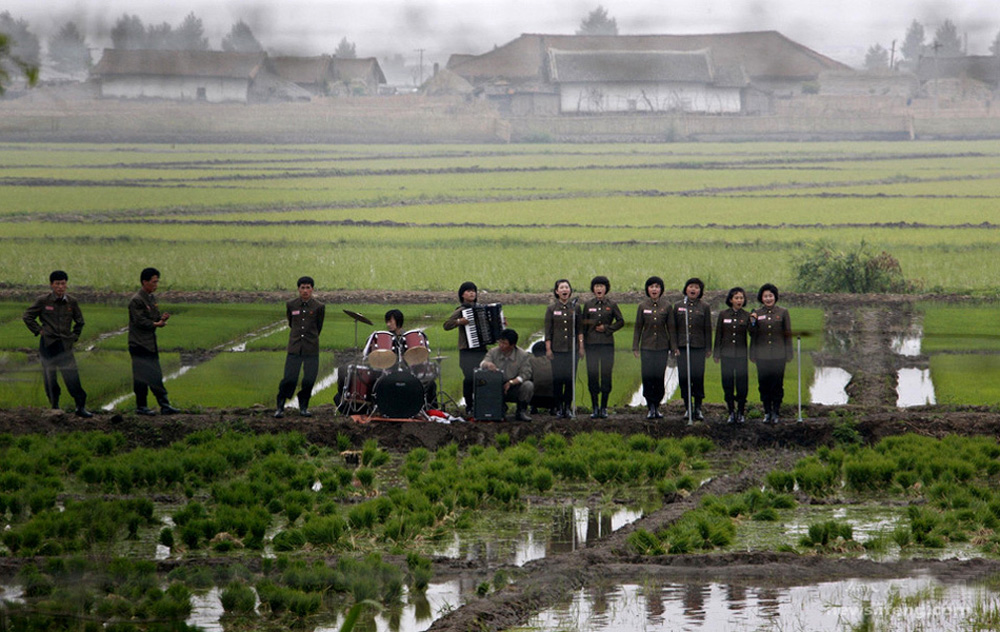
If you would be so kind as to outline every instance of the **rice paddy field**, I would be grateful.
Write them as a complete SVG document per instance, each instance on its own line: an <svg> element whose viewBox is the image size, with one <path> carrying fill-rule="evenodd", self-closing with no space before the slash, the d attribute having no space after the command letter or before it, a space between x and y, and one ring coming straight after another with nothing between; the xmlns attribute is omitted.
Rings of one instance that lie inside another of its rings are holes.
<svg viewBox="0 0 1000 632"><path fill-rule="evenodd" d="M993 333L1000 274L1000 141L886 143L371 146L2 144L0 161L0 630L426 630L520 632L651 630L985 630L1000 627L1000 386L1000 337ZM424 329L441 364L443 392L461 396L456 332L442 330L462 281L475 280L484 302L502 296L505 314L526 348L540 337L546 301L556 278L569 278L582 297L597 274L608 275L627 324L618 334L611 419L590 422L585 376L576 381L580 418L557 421L543 410L529 423L356 423L331 407L338 375L391 307L403 309L406 329ZM784 423L760 424L754 368L750 374L750 422L740 427L725 425L718 365L708 362L705 381L708 423L687 426L668 370L668 419L648 424L641 413L639 362L630 353L636 304L648 276L663 276L671 301L691 275L705 280L714 314L732 285L755 291L765 281L779 286L801 350L786 372ZM54 268L67 270L88 322L75 351L94 420L47 412L36 347L20 316ZM171 401L186 414L148 419L133 416L125 305L146 265L160 268L160 307L174 315L158 337ZM271 417L288 335L283 305L307 273L328 306L313 419ZM891 253L915 288L913 295L871 296L804 294L796 287L795 262L820 244ZM344 309L368 316L376 325L357 324ZM918 379L917 395L903 392L910 375ZM806 419L793 419L800 392Z"/></svg>

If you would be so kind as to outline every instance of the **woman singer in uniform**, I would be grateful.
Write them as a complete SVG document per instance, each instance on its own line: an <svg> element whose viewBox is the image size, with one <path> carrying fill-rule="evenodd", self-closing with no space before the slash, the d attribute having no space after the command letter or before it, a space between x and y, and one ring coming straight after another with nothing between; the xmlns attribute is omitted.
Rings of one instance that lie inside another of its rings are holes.
<svg viewBox="0 0 1000 632"><path fill-rule="evenodd" d="M612 386L612 376L615 354L613 334L624 326L624 320L618 305L606 296L610 288L610 282L606 276L597 276L592 279L590 287L593 297L584 303L583 310L582 328L588 378L588 385L592 406L591 419L607 418L607 405Z"/></svg>
<svg viewBox="0 0 1000 632"><path fill-rule="evenodd" d="M671 313L671 306L662 296L664 285L662 278L653 275L645 281L645 291L647 298L640 302L637 311L632 348L634 356L641 359L641 368L643 395L646 401L648 409L647 419L660 419L664 416L658 410L665 394L665 373L671 346L671 340L666 325Z"/></svg>
<svg viewBox="0 0 1000 632"><path fill-rule="evenodd" d="M703 421L704 417L701 407L704 396L704 378L705 362L712 354L712 333L711 310L708 304L701 300L704 292L704 284L699 278L691 278L685 282L683 289L684 298L673 307L672 317L668 322L674 354L677 358L678 377L681 394L685 407L684 417L692 420Z"/></svg>
<svg viewBox="0 0 1000 632"><path fill-rule="evenodd" d="M546 355L552 363L553 385L553 397L557 418L573 418L574 374L578 352L582 357L584 350L580 313L575 297L571 301L572 287L567 279L556 280L553 290L555 300L547 308L544 321L544 337L546 345Z"/></svg>
<svg viewBox="0 0 1000 632"><path fill-rule="evenodd" d="M752 311L749 316L751 341L749 357L756 365L758 374L759 391L765 414L763 423L778 423L780 407L783 399L783 388L785 365L793 359L792 332L789 313L785 308L777 306L779 292L775 285L766 282L758 291L758 300L763 306Z"/></svg>
<svg viewBox="0 0 1000 632"><path fill-rule="evenodd" d="M749 314L744 308L746 301L746 291L740 287L735 287L729 290L725 303L729 307L718 314L713 358L716 363L721 363L721 380L728 412L727 423L745 423L745 409L748 390L748 346Z"/></svg>

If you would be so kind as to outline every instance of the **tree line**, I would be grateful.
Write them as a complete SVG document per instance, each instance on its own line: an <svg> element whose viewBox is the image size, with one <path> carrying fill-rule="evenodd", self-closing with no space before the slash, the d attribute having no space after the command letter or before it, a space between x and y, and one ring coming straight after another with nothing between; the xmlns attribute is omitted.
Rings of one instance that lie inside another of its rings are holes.
<svg viewBox="0 0 1000 632"><path fill-rule="evenodd" d="M899 49L900 58L896 59L894 54L890 55L890 50L877 43L869 47L864 62L865 69L870 71L905 69L916 70L920 58L926 56L951 57L964 56L966 52L956 24L948 18L935 29L933 39L928 43L925 26L914 18L909 26ZM1000 57L1000 32L998 32L988 49L992 55Z"/></svg>

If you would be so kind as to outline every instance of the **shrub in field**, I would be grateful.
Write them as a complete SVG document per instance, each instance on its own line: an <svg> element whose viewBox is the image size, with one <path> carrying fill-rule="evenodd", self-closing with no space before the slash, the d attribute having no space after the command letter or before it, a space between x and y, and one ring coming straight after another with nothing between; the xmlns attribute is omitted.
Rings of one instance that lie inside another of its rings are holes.
<svg viewBox="0 0 1000 632"><path fill-rule="evenodd" d="M256 595L251 587L242 582L233 582L226 586L220 594L220 601L226 614L246 614L254 612L256 604Z"/></svg>
<svg viewBox="0 0 1000 632"><path fill-rule="evenodd" d="M899 262L891 255L885 252L872 254L863 240L856 250L846 252L835 248L832 244L823 243L817 244L813 251L801 255L794 261L797 289L804 292L885 293L899 293L911 291L914 287L905 280Z"/></svg>

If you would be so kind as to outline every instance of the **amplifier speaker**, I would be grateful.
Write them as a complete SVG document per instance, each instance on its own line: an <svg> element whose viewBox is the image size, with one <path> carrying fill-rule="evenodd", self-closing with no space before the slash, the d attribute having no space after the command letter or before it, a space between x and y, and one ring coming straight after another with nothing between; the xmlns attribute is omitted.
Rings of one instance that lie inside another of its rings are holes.
<svg viewBox="0 0 1000 632"><path fill-rule="evenodd" d="M504 417L505 405L503 399L503 386L504 378L502 372L481 369L477 369L474 373L474 399L473 416L476 420L497 421L502 421Z"/></svg>

